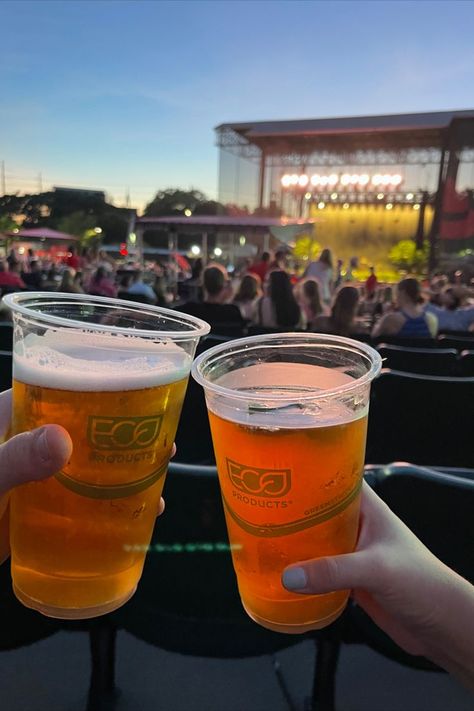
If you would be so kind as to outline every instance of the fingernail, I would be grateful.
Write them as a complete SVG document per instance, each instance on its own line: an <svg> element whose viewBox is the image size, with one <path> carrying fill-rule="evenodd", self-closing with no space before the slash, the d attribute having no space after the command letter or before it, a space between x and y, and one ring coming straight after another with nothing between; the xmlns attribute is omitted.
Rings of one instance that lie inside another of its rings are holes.
<svg viewBox="0 0 474 711"><path fill-rule="evenodd" d="M50 451L47 434L48 430L44 428L36 438L35 446L37 454L41 460L45 461L49 461L50 457Z"/></svg>
<svg viewBox="0 0 474 711"><path fill-rule="evenodd" d="M282 580L283 584L287 589L291 590L295 590L304 589L307 584L307 578L306 573L304 569L300 567L295 567L287 569L283 572Z"/></svg>

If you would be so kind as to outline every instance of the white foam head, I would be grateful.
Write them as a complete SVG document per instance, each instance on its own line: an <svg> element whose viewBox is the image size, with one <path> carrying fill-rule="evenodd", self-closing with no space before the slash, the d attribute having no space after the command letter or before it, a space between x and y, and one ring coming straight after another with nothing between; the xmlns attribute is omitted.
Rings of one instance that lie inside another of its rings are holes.
<svg viewBox="0 0 474 711"><path fill-rule="evenodd" d="M28 334L24 340L16 342L14 350L13 375L15 379L27 384L64 390L87 391L113 391L142 389L172 383L188 376L191 365L191 357L177 344L171 341L153 342L137 337L109 334L83 333L60 329L46 331L44 335Z"/></svg>

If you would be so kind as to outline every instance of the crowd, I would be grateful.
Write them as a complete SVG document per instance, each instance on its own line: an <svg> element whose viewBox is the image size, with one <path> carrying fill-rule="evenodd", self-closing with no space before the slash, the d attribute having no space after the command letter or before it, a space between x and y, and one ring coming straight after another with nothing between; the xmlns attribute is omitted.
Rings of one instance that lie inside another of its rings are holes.
<svg viewBox="0 0 474 711"><path fill-rule="evenodd" d="M273 259L266 251L252 264L246 265L238 277L231 279L226 269L221 264L211 263L202 272L199 296L177 305L178 309L202 318L210 323L215 332L225 332L225 327L232 326L243 329L247 327L282 330L304 330L346 336L361 335L376 338L383 336L398 336L402 338L434 338L439 331L474 331L474 289L460 284L451 284L445 276L440 287L440 277L423 284L411 277L404 278L395 286L380 283L372 266L365 284L352 282L351 265L343 278L340 259L334 269L331 251L325 248L318 259L309 263L301 278L297 279L288 269L286 253L278 251Z"/></svg>
<svg viewBox="0 0 474 711"><path fill-rule="evenodd" d="M380 283L373 266L364 284L354 281L352 274L358 260L351 260L344 271L342 259L335 261L330 249L323 249L318 259L310 261L300 277L289 267L288 250L277 250L274 255L266 251L231 275L221 263L211 263L205 266L199 258L181 285L181 298L167 287L167 271L170 267L157 262L150 264L145 273L141 266L130 261L119 264L103 250L88 248L81 251L73 244L62 262L39 259L31 249L22 257L13 249L5 260L0 260L0 293L20 289L43 290L123 298L150 304L173 307L206 320L217 334L238 335L248 329L303 330L346 336L431 338L441 331L474 331L474 289L461 283L458 274L451 283L445 275L437 274L428 282L422 284L414 278L404 278L396 286Z"/></svg>

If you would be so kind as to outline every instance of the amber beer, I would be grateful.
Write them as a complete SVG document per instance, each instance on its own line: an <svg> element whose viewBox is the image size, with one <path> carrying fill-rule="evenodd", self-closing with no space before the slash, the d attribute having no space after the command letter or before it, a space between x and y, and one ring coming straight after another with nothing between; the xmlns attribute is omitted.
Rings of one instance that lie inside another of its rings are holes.
<svg viewBox="0 0 474 711"><path fill-rule="evenodd" d="M281 584L281 572L288 565L302 560L352 551L356 543L365 448L368 404L368 385L365 381L357 388L357 379L345 372L351 368L325 368L323 356L313 365L309 352L306 363L300 347L312 336L294 334L287 340L300 350L295 363L284 349L283 336L276 340L277 345L265 353L261 337L246 339L239 359L235 346L228 359L234 368L225 373L225 345L215 357L210 351L198 359L193 370L205 385L212 434L234 566L243 605L250 616L261 625L281 632L300 632L325 626L337 618L345 607L349 592L343 591L322 595L304 596L289 592ZM270 351L279 351L282 362L264 362ZM326 357L338 363L334 351L327 349ZM359 362L362 377L364 367ZM371 369L367 360L365 370Z"/></svg>
<svg viewBox="0 0 474 711"><path fill-rule="evenodd" d="M13 586L16 595L24 604L50 616L64 618L92 617L116 609L132 596L140 578L147 548L153 529L186 387L194 345L187 348L169 338L150 340L129 335L103 334L86 329L82 332L42 328L25 336L14 352L13 391L13 434L29 430L47 423L58 423L67 429L73 441L73 456L61 472L48 479L23 485L13 490L10 503L10 530ZM188 341L197 339L193 333L188 335Z"/></svg>

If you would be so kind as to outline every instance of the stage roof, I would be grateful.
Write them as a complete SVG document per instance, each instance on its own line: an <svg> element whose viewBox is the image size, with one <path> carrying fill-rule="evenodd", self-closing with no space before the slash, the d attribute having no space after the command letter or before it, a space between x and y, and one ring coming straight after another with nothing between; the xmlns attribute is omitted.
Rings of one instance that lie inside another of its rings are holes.
<svg viewBox="0 0 474 711"><path fill-rule="evenodd" d="M308 224L313 224L317 220L273 218L263 217L258 217L246 215L240 216L222 216L194 215L189 217L184 216L144 217L137 219L136 225L145 227L171 227L175 226L200 229L203 228L212 228L222 231L231 231L234 229L254 229L267 230L273 227L300 226Z"/></svg>
<svg viewBox="0 0 474 711"><path fill-rule="evenodd" d="M287 145L296 151L321 150L336 151L353 149L355 143L358 149L417 148L437 148L441 146L444 134L454 119L474 119L474 108L469 110L366 116L274 121L262 121L243 123L223 123L215 128L221 138L218 143L225 148L227 143L222 137L230 132L237 133L243 143L252 144L269 152L287 150ZM467 145L474 145L474 137L472 133Z"/></svg>

